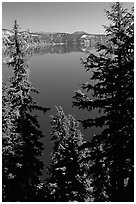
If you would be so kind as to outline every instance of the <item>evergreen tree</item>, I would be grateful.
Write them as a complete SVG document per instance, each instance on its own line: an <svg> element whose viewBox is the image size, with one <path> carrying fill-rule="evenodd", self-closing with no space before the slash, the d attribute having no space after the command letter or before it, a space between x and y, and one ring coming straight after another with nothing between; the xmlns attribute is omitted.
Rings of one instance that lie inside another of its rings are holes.
<svg viewBox="0 0 136 204"><path fill-rule="evenodd" d="M3 201L9 201L10 184L11 184L14 178L15 174L14 169L16 169L18 167L16 162L15 161L21 154L21 150L23 143L22 139L20 134L17 133L17 128L16 119L17 121L19 111L17 105L16 108L12 109L12 105L10 100L9 99L8 93L10 86L8 83L6 84L3 83L2 88L2 159L2 180L3 188L2 186Z"/></svg>
<svg viewBox="0 0 136 204"><path fill-rule="evenodd" d="M83 136L78 128L79 124L71 115L65 116L63 110L60 106L57 110L57 115L52 117L52 140L54 143L54 150L51 156L51 164L49 170L49 177L48 181L46 185L48 187L48 191L46 191L47 201L65 202L72 201L84 201L87 197L87 187L86 176L84 172L84 164L82 160L84 156L85 158L88 153L87 149L82 151L78 150L83 142Z"/></svg>
<svg viewBox="0 0 136 204"><path fill-rule="evenodd" d="M90 173L93 178L93 191L94 201L134 201L134 177L133 173L134 159L134 109L134 45L134 21L133 8L131 13L119 3L114 3L111 8L111 11L106 11L108 19L112 22L109 27L105 27L108 40L104 45L100 44L96 54L90 54L85 61L82 61L86 71L91 71L90 81L82 85L82 88L89 93L86 93L79 90L75 93L73 105L78 107L80 109L85 109L89 111L97 109L103 114L94 119L89 118L81 121L85 129L93 126L100 127L104 126L105 128L100 135L94 136L91 142L92 149Z"/></svg>
<svg viewBox="0 0 136 204"><path fill-rule="evenodd" d="M3 201L36 201L37 197L37 187L40 182L41 169L43 168L43 164L38 157L42 154L43 146L40 140L43 136L39 128L39 124L36 116L31 112L34 110L39 110L45 112L50 108L45 108L38 106L31 96L32 92L39 92L35 89L34 89L29 80L29 70L25 59L25 55L23 52L23 46L19 38L18 27L16 20L13 29L14 33L11 46L11 59L8 63L8 65L13 71L13 76L9 80L9 84L3 87L3 152Z"/></svg>

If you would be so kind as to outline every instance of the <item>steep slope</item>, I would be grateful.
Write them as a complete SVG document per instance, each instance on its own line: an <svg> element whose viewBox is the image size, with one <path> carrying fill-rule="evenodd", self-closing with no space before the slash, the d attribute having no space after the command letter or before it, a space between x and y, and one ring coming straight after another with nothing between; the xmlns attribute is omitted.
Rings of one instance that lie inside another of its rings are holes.
<svg viewBox="0 0 136 204"><path fill-rule="evenodd" d="M97 42L100 42L105 41L105 35L97 35L89 34L84 32L78 31L71 34L69 33L46 33L40 32L42 33L37 33L26 31L22 31L18 34L20 35L20 40L21 40L24 47L33 46L40 46L41 44L46 46L55 45L60 44L58 45L69 44L81 44L87 46L92 46L96 45ZM12 42L12 38L13 34L12 30L2 29L2 48L5 49L9 47Z"/></svg>

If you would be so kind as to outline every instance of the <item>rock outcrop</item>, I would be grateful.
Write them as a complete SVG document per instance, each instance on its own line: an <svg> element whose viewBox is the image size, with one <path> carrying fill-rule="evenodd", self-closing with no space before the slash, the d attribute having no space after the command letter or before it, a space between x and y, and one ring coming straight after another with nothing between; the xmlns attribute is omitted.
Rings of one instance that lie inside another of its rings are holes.
<svg viewBox="0 0 136 204"><path fill-rule="evenodd" d="M44 32L39 33L35 33L28 31L21 31L23 32L19 32L19 38L24 46L24 47L31 46L37 46L42 45L40 44L47 46L51 45L55 45L74 44L81 44L87 46L94 46L98 43L96 42L101 42L105 40L105 35L96 35L90 34L83 32L76 32L71 34L69 33L42 33ZM2 43L3 49L6 49L12 43L12 39L13 33L11 30L3 29L2 30Z"/></svg>

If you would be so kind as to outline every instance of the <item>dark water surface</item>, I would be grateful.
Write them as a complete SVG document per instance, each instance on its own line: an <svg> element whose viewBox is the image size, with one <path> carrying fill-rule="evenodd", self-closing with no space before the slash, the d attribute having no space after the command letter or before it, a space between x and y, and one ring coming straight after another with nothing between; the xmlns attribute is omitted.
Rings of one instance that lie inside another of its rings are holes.
<svg viewBox="0 0 136 204"><path fill-rule="evenodd" d="M72 106L72 98L74 94L74 91L80 89L80 85L88 81L91 73L85 71L81 63L80 58L86 59L87 55L86 53L81 51L65 52L66 53L61 52L57 53L47 53L43 54L39 53L34 54L30 59L29 57L28 63L30 70L30 79L33 85L40 93L33 96L39 105L46 107L50 107L51 109L47 114L39 113L38 111L39 120L42 132L45 136L42 140L45 149L42 158L45 164L45 168L49 163L50 157L50 153L52 149L52 145L50 140L51 138L51 126L50 124L51 120L50 115L56 114L55 106L62 106L63 109L66 115L70 114L74 115L76 119L85 119L88 117L94 117L98 114L95 112L91 113L91 115L86 111L78 110L78 108ZM84 140L90 140L94 133L96 133L96 129L94 128L85 131L81 128L82 133L85 135ZM5 81L7 77L11 72L7 65L3 63L3 81Z"/></svg>

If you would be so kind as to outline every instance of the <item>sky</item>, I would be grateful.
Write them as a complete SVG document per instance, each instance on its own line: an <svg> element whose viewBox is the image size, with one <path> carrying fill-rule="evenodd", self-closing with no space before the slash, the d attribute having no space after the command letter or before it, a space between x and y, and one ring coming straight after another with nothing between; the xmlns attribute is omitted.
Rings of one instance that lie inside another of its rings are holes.
<svg viewBox="0 0 136 204"><path fill-rule="evenodd" d="M16 20L20 26L21 30L26 30L28 29L34 32L65 32L72 33L76 31L82 31L90 33L104 33L104 29L102 25L107 25L109 22L103 9L109 10L110 6L113 2L2 2L2 28L11 29L13 25L13 21ZM124 7L129 9L133 6L133 2L124 2Z"/></svg>

